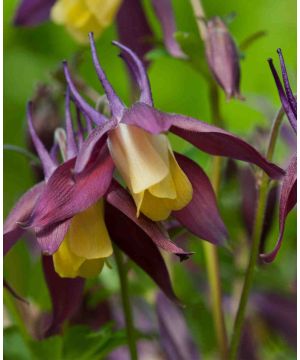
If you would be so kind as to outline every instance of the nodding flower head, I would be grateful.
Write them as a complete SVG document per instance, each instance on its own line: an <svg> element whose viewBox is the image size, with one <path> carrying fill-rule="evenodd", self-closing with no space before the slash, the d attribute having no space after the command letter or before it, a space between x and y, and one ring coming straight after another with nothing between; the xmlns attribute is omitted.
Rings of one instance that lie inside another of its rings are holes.
<svg viewBox="0 0 300 360"><path fill-rule="evenodd" d="M153 107L153 101L148 77L142 62L129 48L117 42L112 43L121 49L121 57L126 63L133 75L140 90L139 100L127 109L109 82L99 62L92 33L90 36L90 42L93 61L97 75L104 89L108 99L112 115L111 119L105 118L91 107L80 95L73 82L66 63L64 69L67 82L77 105L97 125L86 141L78 155L76 162L75 170L79 173L84 169L90 158L97 150L98 143L105 140L112 158L119 172L122 176L135 202L137 216L142 213L153 220L164 220L171 214L198 236L214 243L223 243L226 236L226 230L217 210L216 201L210 182L200 167L185 156L174 153L166 136L168 131L172 132L190 142L201 150L213 155L225 156L256 164L265 170L271 177L278 178L282 176L283 171L275 165L270 163L263 157L250 145L237 137L223 130L192 118L180 115L160 112Z"/></svg>

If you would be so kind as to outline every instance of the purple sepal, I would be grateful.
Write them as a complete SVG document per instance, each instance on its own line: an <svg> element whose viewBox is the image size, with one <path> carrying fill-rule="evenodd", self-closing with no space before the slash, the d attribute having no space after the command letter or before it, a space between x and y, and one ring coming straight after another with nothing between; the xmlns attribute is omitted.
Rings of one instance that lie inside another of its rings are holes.
<svg viewBox="0 0 300 360"><path fill-rule="evenodd" d="M283 238L285 227L286 218L289 213L295 205L297 201L297 156L295 155L292 159L287 169L285 177L283 179L280 195L279 208L279 237L276 244L274 249L270 253L266 254L261 254L260 257L266 262L272 262L275 258L281 246Z"/></svg>
<svg viewBox="0 0 300 360"><path fill-rule="evenodd" d="M176 153L176 159L179 165L191 182L193 189L193 197L189 204L179 211L174 211L172 214L177 220L193 234L216 245L224 245L227 237L227 231L219 213L215 195L209 179L202 169L195 162L184 156Z"/></svg>
<svg viewBox="0 0 300 360"><path fill-rule="evenodd" d="M179 308L178 308L166 298L164 294L160 293L157 295L156 308L158 318L159 332L159 339L167 360L197 360L201 359L200 355L194 342L190 334L183 315Z"/></svg>
<svg viewBox="0 0 300 360"><path fill-rule="evenodd" d="M180 260L186 260L194 253L186 252L171 241L168 234L160 223L152 221L141 214L137 219L136 214L136 207L132 199L129 195L121 186L114 182L114 184L108 192L106 196L106 200L125 215L132 221L142 230L146 233L153 242L160 248L168 252L179 256Z"/></svg>
<svg viewBox="0 0 300 360"><path fill-rule="evenodd" d="M44 189L45 183L41 182L30 189L22 196L7 217L4 223L3 232L3 250L5 255L22 235L25 230L20 227L19 223L26 221L29 217L35 205L37 200Z"/></svg>
<svg viewBox="0 0 300 360"><path fill-rule="evenodd" d="M21 26L34 26L39 24L49 19L50 11L56 0L22 0L16 11L14 19L14 25Z"/></svg>
<svg viewBox="0 0 300 360"><path fill-rule="evenodd" d="M115 207L106 202L105 211L105 220L108 231L113 242L132 260L151 277L153 281L157 284L170 300L176 303L180 303L173 290L170 277L164 260L157 247L151 239L137 224L132 221Z"/></svg>
<svg viewBox="0 0 300 360"><path fill-rule="evenodd" d="M101 83L104 89L109 102L110 109L113 116L119 119L122 117L122 114L125 106L124 105L116 94L112 86L108 80L101 66L98 58L94 40L93 33L89 33L89 37L92 56L93 61L96 72Z"/></svg>
<svg viewBox="0 0 300 360"><path fill-rule="evenodd" d="M120 48L123 52L119 55L126 63L128 67L132 73L137 82L139 87L140 93L139 101L148 105L152 107L153 103L150 85L147 73L142 62L141 61L134 52L127 47L119 43L120 42L113 41L113 44Z"/></svg>
<svg viewBox="0 0 300 360"><path fill-rule="evenodd" d="M82 300L84 285L84 279L80 278L71 279L67 278L62 278L54 271L53 261L51 256L44 256L42 257L44 273L52 304L52 314L50 323L45 330L45 337L47 337L56 334L60 331L61 327L65 321L69 320L76 312L80 306Z"/></svg>
<svg viewBox="0 0 300 360"><path fill-rule="evenodd" d="M74 174L74 167L76 159L72 159L64 163L58 167L49 180L29 220L24 226L41 228L70 218L78 213L83 211L89 207L102 197L106 192L111 182L114 166L107 147L106 143L94 156L81 174Z"/></svg>
<svg viewBox="0 0 300 360"><path fill-rule="evenodd" d="M137 126L153 134L158 134L169 130L188 141L201 150L212 155L223 156L255 164L261 168L272 178L278 179L284 175L284 171L276 165L269 162L256 150L249 144L238 137L222 129L193 118L181 115L164 113L157 110L145 104L137 103L136 104L126 111L125 111L122 122L128 124Z"/></svg>
<svg viewBox="0 0 300 360"><path fill-rule="evenodd" d="M70 225L71 219L69 219L62 222L58 223L51 224L47 226L40 229L36 228L34 229L36 233L36 238L41 250L44 254L51 255L57 251L60 245L64 239Z"/></svg>
<svg viewBox="0 0 300 360"><path fill-rule="evenodd" d="M43 168L46 180L49 178L55 169L56 168L56 164L53 160L43 144L37 135L33 125L32 112L32 102L29 102L27 106L27 118L28 126L30 134L32 140L38 155L41 161Z"/></svg>
<svg viewBox="0 0 300 360"><path fill-rule="evenodd" d="M172 6L171 0L152 0L152 5L163 30L164 43L166 48L170 54L174 57L180 58L184 58L185 56L178 45L173 36L176 31L176 26Z"/></svg>

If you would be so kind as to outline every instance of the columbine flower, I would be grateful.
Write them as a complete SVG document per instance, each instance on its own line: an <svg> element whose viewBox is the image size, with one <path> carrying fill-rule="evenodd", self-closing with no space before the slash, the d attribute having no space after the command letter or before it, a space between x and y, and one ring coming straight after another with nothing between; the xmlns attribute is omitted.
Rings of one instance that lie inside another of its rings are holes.
<svg viewBox="0 0 300 360"><path fill-rule="evenodd" d="M91 31L93 31L97 37L112 23L122 1L123 0L23 0L17 10L14 22L16 25L31 26L36 25L46 20L50 17L54 22L60 25L64 25L70 34L78 41L82 43L87 43L87 34Z"/></svg>
<svg viewBox="0 0 300 360"><path fill-rule="evenodd" d="M174 154L166 137L166 132L169 130L189 141L201 150L214 155L226 156L256 164L265 170L272 177L277 178L284 174L282 170L275 165L267 162L253 147L237 137L221 129L191 118L180 115L163 113L153 108L153 103L147 75L141 62L133 52L117 42L113 43L123 50L122 56L132 70L141 91L140 100L128 110L117 96L107 79L99 63L92 35L90 35L93 61L99 78L106 92L111 108L112 118L104 121L96 111L82 99L73 83L66 64L65 65L65 75L71 91L76 102L83 112L98 125L85 142L76 160L75 172L79 174L85 167L91 157L98 153L99 144L106 142L113 160L129 189L136 204L138 216L140 212L152 219L164 219L171 213L181 224L200 237L216 244L223 244L226 236L226 230L217 210L216 201L210 182L200 167L194 162L182 155ZM45 209L40 208L38 217L46 216Z"/></svg>
<svg viewBox="0 0 300 360"><path fill-rule="evenodd" d="M223 21L219 17L215 17L207 21L205 44L205 49L207 61L210 69L214 77L225 93L228 99L232 97L241 98L239 87L240 85L240 73L239 56L237 48L232 37Z"/></svg>
<svg viewBox="0 0 300 360"><path fill-rule="evenodd" d="M130 196L116 181L112 181L114 165L105 142L98 144L97 152L90 156L81 174L76 173L77 154L83 145L82 140L83 135L80 130L75 138L73 130L69 107L69 96L67 91L66 122L66 140L62 128L56 133L65 161L58 166L55 159L48 153L36 134L32 123L31 106L28 107L28 123L30 132L45 173L45 180L31 189L23 195L6 219L4 226L4 252L7 253L27 228L34 230L38 242L43 253L53 256L53 261L56 272L63 277L91 277L97 275L102 268L106 258L112 254L111 240L127 255L150 276L171 300L177 301L164 260L158 249L160 248L177 255L182 259L188 258L191 253L187 253L170 241L168 235L160 225L153 222L141 215L138 220L135 215L135 206ZM87 124L88 132L91 132L91 125L88 120ZM102 115L98 113L98 120Z"/></svg>
<svg viewBox="0 0 300 360"><path fill-rule="evenodd" d="M286 217L296 204L297 198L297 156L295 153L287 167L285 176L284 176L281 188L279 204L279 237L275 246L274 250L267 254L260 254L264 261L269 262L274 260L281 246L285 228ZM282 106L295 133L297 132L297 103L290 86L288 77L281 49L277 50L280 60L284 89L280 79L271 59L269 59L269 64L276 84L282 105Z"/></svg>

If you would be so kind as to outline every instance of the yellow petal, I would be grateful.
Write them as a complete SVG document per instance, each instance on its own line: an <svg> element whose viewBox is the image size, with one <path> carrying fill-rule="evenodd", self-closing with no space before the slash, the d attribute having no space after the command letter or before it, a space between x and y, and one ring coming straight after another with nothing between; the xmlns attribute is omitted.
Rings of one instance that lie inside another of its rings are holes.
<svg viewBox="0 0 300 360"><path fill-rule="evenodd" d="M90 12L96 17L99 24L105 27L106 27L111 24L120 6L122 1L120 0L85 0Z"/></svg>
<svg viewBox="0 0 300 360"><path fill-rule="evenodd" d="M83 212L78 214L72 219L68 233L67 239L70 250L76 255L85 259L95 259L109 257L113 251L111 242L104 220L104 203L102 199L95 204Z"/></svg>
<svg viewBox="0 0 300 360"><path fill-rule="evenodd" d="M175 185L176 189L176 198L172 200L166 199L166 206L172 208L172 210L179 210L186 206L192 199L193 189L191 184L188 178L182 170L178 164L171 149L169 154L170 164L170 169L173 181Z"/></svg>
<svg viewBox="0 0 300 360"><path fill-rule="evenodd" d="M104 259L95 259L91 260L87 260L83 262L83 263L78 270L78 276L86 278L91 278L96 276L102 271L105 261Z"/></svg>
<svg viewBox="0 0 300 360"><path fill-rule="evenodd" d="M177 194L176 192L176 188L173 180L171 172L169 172L167 176L157 184L154 185L149 188L149 192L155 197L171 199L175 199Z"/></svg>
<svg viewBox="0 0 300 360"><path fill-rule="evenodd" d="M73 278L77 276L78 270L85 260L84 258L77 256L71 252L67 242L68 236L68 232L66 236L59 248L53 255L53 260L55 271L62 277L66 277Z"/></svg>
<svg viewBox="0 0 300 360"><path fill-rule="evenodd" d="M149 191L145 191L141 206L140 207L140 211L149 218L154 221L160 221L164 220L168 218L170 214L172 209L166 203L165 199L163 199L153 196Z"/></svg>
<svg viewBox="0 0 300 360"><path fill-rule="evenodd" d="M152 135L137 127L124 124L121 124L109 134L109 146L110 152L118 169L125 181L131 192L135 193L139 193L147 189L151 186L158 183L167 176L169 171L168 148L168 141L165 135Z"/></svg>

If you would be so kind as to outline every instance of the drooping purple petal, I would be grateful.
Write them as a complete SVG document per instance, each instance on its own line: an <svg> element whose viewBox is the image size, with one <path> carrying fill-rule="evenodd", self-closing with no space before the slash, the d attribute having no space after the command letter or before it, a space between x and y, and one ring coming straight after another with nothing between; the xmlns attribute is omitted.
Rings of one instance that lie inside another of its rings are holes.
<svg viewBox="0 0 300 360"><path fill-rule="evenodd" d="M286 96L291 106L291 108L295 116L297 117L297 103L290 86L289 80L285 64L282 52L280 48L276 50L278 54L279 55L281 68L282 76L285 89Z"/></svg>
<svg viewBox="0 0 300 360"><path fill-rule="evenodd" d="M84 279L80 278L71 279L67 278L62 278L54 271L53 261L51 256L43 256L43 265L44 273L52 304L52 314L50 323L45 330L45 336L47 337L55 334L59 332L64 322L70 319L80 306L83 294L84 284Z"/></svg>
<svg viewBox="0 0 300 360"><path fill-rule="evenodd" d="M117 15L117 27L120 41L129 48L136 53L138 57L142 60L143 64L147 67L149 63L145 58L145 56L152 48L151 41L153 38L153 33L150 27L142 5L140 0L123 0L120 8Z"/></svg>
<svg viewBox="0 0 300 360"><path fill-rule="evenodd" d="M213 155L229 157L235 159L255 164L260 167L271 177L276 179L280 178L284 175L284 171L276 165L269 162L256 150L249 144L238 137L222 129L195 119L183 115L163 113L145 104L137 103L134 106L126 111L123 118L123 122L127 124L135 125L151 133L156 134L169 130L188 141L203 151Z"/></svg>
<svg viewBox="0 0 300 360"><path fill-rule="evenodd" d="M197 236L214 244L219 245L224 245L227 237L227 231L219 213L214 192L210 182L207 176L200 167L195 162L184 156L176 153L176 159L179 165L191 182L193 189L193 198L187 206L180 210L172 213L175 218L185 227L191 232Z"/></svg>
<svg viewBox="0 0 300 360"><path fill-rule="evenodd" d="M112 115L119 119L121 118L123 111L125 106L124 105L116 94L112 86L108 80L100 64L97 54L93 33L89 33L90 47L91 47L92 57L95 69L99 79L104 89L107 96Z"/></svg>
<svg viewBox="0 0 300 360"><path fill-rule="evenodd" d="M67 62L65 61L64 60L63 64L66 81L68 85L73 96L75 102L82 112L97 125L101 125L102 124L108 120L105 116L97 111L91 106L82 98L72 80L71 75L69 71Z"/></svg>
<svg viewBox="0 0 300 360"><path fill-rule="evenodd" d="M178 304L179 302L173 290L170 277L164 260L157 247L150 238L143 230L120 211L108 203L106 201L105 214L105 221L111 238L114 243L130 258L151 277L154 282L158 285L168 298Z"/></svg>
<svg viewBox="0 0 300 360"><path fill-rule="evenodd" d="M7 217L4 223L3 232L3 250L5 255L22 235L25 230L20 227L18 223L21 223L26 220L30 215L36 203L36 202L43 190L45 185L43 181L33 187L24 194L19 200Z"/></svg>
<svg viewBox="0 0 300 360"><path fill-rule="evenodd" d="M70 160L58 167L49 180L30 219L26 225L30 227L44 227L68 219L91 206L103 196L107 190L111 182L114 166L107 147L106 143L95 156L82 173L78 174L74 174L74 167L75 159Z"/></svg>
<svg viewBox="0 0 300 360"><path fill-rule="evenodd" d="M78 154L74 170L77 174L82 172L90 161L91 158L96 150L101 147L104 141L106 141L106 133L118 125L117 120L113 118L102 125L98 126L90 133L88 137L83 144Z"/></svg>
<svg viewBox="0 0 300 360"><path fill-rule="evenodd" d="M163 30L164 43L168 51L172 56L180 58L184 57L184 55L174 38L173 35L176 31L176 27L175 20L172 7L172 4L170 0L152 0L152 5Z"/></svg>
<svg viewBox="0 0 300 360"><path fill-rule="evenodd" d="M283 238L285 227L286 218L289 213L295 205L297 200L297 159L296 154L292 159L287 169L285 177L283 179L280 196L279 209L279 237L276 244L274 248L270 253L266 254L260 254L261 258L266 262L272 262L275 258L281 246Z"/></svg>
<svg viewBox="0 0 300 360"><path fill-rule="evenodd" d="M46 181L51 175L57 166L46 149L44 145L41 141L37 135L33 125L32 112L32 102L29 102L27 106L27 119L29 131L33 142L37 152L42 164Z"/></svg>
<svg viewBox="0 0 300 360"><path fill-rule="evenodd" d="M292 347L296 349L297 345L297 304L296 297L292 297L286 296L280 294L272 293L261 293L254 296L253 302L257 311L262 319L266 322L270 329L283 337Z"/></svg>
<svg viewBox="0 0 300 360"><path fill-rule="evenodd" d="M151 91L149 80L148 76L143 64L136 54L127 47L119 43L120 42L113 41L113 44L120 48L124 52L120 55L131 71L137 82L139 87L140 93L139 101L147 104L152 107L153 103Z"/></svg>
<svg viewBox="0 0 300 360"><path fill-rule="evenodd" d="M37 241L41 249L44 254L51 255L56 252L64 239L70 225L71 219L68 219L62 222L55 223L40 229L35 227L36 237Z"/></svg>
<svg viewBox="0 0 300 360"><path fill-rule="evenodd" d="M109 190L106 196L106 200L125 215L138 226L141 230L147 234L152 241L160 248L170 253L176 254L182 261L188 258L194 253L186 252L171 241L168 234L160 223L154 222L147 218L141 214L137 219L136 214L136 207L131 197L121 186L114 182L114 185L111 190Z"/></svg>
<svg viewBox="0 0 300 360"><path fill-rule="evenodd" d="M77 152L77 147L75 139L74 132L71 115L70 108L70 91L68 85L66 90L65 111L65 121L67 140L67 160L68 160L76 156Z"/></svg>
<svg viewBox="0 0 300 360"><path fill-rule="evenodd" d="M156 310L158 318L159 330L159 339L163 350L167 360L200 360L201 358L196 346L192 338L182 313L179 308L178 308L166 298L164 294L159 293L157 297L156 306Z"/></svg>
<svg viewBox="0 0 300 360"><path fill-rule="evenodd" d="M294 131L297 132L297 120L291 105L288 100L284 91L281 81L275 68L272 59L268 59L269 65L275 81L280 99L284 110Z"/></svg>
<svg viewBox="0 0 300 360"><path fill-rule="evenodd" d="M39 24L49 19L50 11L56 0L22 0L19 5L16 12L14 19L14 25L21 26L34 26Z"/></svg>

